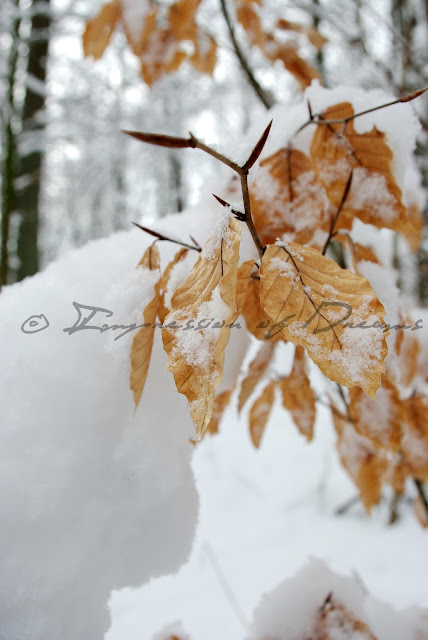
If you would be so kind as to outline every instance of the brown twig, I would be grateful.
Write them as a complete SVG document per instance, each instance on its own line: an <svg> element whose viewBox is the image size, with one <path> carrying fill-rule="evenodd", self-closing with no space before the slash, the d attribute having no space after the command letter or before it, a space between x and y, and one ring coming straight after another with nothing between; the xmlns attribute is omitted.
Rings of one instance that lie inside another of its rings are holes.
<svg viewBox="0 0 428 640"><path fill-rule="evenodd" d="M268 137L272 124L272 120L266 128L251 152L247 160L242 166L215 149L200 140L189 131L189 138L176 137L150 133L130 131L124 131L122 132L140 141L159 146L174 148L196 148L201 150L231 168L239 175L241 182L241 186L245 215L239 214L238 219L246 223L258 251L260 257L262 259L265 249L259 237L252 218L251 207L248 185L248 174L250 169L255 163L263 149ZM138 225L142 229L160 239L170 239ZM200 250L196 246L192 247L180 242L179 244L196 250ZM222 204L225 202L215 196Z"/></svg>
<svg viewBox="0 0 428 640"><path fill-rule="evenodd" d="M332 126L334 124L344 124L361 116L397 104L411 101L423 95L428 89L428 86L408 94L401 98L364 110L341 119L324 119L321 114L314 114L310 113L309 119L302 124L294 133L291 138L292 139L299 133L311 124Z"/></svg>
<svg viewBox="0 0 428 640"><path fill-rule="evenodd" d="M226 5L226 0L220 0L221 8L229 33L232 44L236 55L240 63L242 68L245 73L250 84L266 109L270 109L274 104L275 102L271 95L266 92L261 86L257 80L236 38L234 27Z"/></svg>
<svg viewBox="0 0 428 640"><path fill-rule="evenodd" d="M337 211L335 216L332 221L330 228L329 233L322 251L322 255L326 255L325 254L330 243L335 234L334 231L336 225L339 217L350 191L352 181L353 171L351 170L350 174L346 183L344 191Z"/></svg>
<svg viewBox="0 0 428 640"><path fill-rule="evenodd" d="M179 245L189 249L201 252L201 247L197 243L193 246L178 240L173 239L141 225L133 221L132 224L149 234L161 241L168 241Z"/></svg>

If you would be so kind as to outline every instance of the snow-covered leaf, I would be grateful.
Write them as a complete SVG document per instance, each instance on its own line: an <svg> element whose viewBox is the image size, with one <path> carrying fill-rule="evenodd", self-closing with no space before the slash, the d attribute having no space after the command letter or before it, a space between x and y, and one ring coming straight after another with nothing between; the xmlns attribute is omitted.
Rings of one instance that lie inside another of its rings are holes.
<svg viewBox="0 0 428 640"><path fill-rule="evenodd" d="M323 256L315 249L291 243L279 243L268 247L263 257L260 272L260 300L263 308L284 338L294 343L305 347L310 357L327 377L346 386L362 388L373 399L380 383L387 351L383 318L385 310L374 294L366 279L338 266L335 262Z"/></svg>
<svg viewBox="0 0 428 640"><path fill-rule="evenodd" d="M168 368L173 374L178 391L186 396L190 404L190 411L196 430L197 437L201 438L209 423L212 415L215 391L221 381L224 361L224 351L230 336L230 324L236 316L236 293L241 232L240 225L234 218L230 218L228 225L219 237L209 240L196 262L190 275L176 291L171 300L171 311L165 319L164 328L162 332L164 348L168 355Z"/></svg>

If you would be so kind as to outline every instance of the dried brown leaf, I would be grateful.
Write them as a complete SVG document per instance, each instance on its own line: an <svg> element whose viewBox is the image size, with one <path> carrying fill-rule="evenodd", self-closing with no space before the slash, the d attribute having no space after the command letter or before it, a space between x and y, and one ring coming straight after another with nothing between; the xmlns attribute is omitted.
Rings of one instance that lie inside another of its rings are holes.
<svg viewBox="0 0 428 640"><path fill-rule="evenodd" d="M242 382L241 387L238 404L238 412L240 412L246 402L253 392L265 373L273 356L275 345L274 341L264 341L261 345L255 357L250 364L247 375Z"/></svg>
<svg viewBox="0 0 428 640"><path fill-rule="evenodd" d="M282 335L276 330L274 335L270 336L269 329L272 325L271 319L262 308L260 300L260 278L251 278L249 282L248 289L244 304L242 310L242 314L244 317L248 331L259 340L267 340L275 342L284 339Z"/></svg>
<svg viewBox="0 0 428 640"><path fill-rule="evenodd" d="M147 376L152 348L154 335L155 323L159 301L159 281L155 286L154 295L143 311L143 325L148 325L140 327L134 338L131 349L131 356L130 387L133 393L135 407L138 407L144 387ZM160 267L160 256L159 251L156 245L151 245L145 252L138 266L153 271L158 271Z"/></svg>
<svg viewBox="0 0 428 640"><path fill-rule="evenodd" d="M263 49L265 36L260 19L258 14L250 4L241 5L237 9L237 19L245 30L249 41L252 46L258 46Z"/></svg>
<svg viewBox="0 0 428 640"><path fill-rule="evenodd" d="M339 638L358 638L358 640L378 640L366 623L358 619L353 612L348 609L342 604L334 602L332 595L329 595L321 608L314 626L313 634L314 636L313 640L336 640Z"/></svg>
<svg viewBox="0 0 428 640"><path fill-rule="evenodd" d="M405 229L404 234L406 241L413 252L417 252L420 248L423 237L424 222L424 218L420 208L416 203L412 203L408 208L408 214L409 226Z"/></svg>
<svg viewBox="0 0 428 640"><path fill-rule="evenodd" d="M165 319L165 326L162 332L164 348L168 355L168 368L173 374L178 391L186 396L190 404L190 413L195 426L198 440L202 437L212 416L215 391L221 381L224 361L224 351L230 336L229 322L236 316L236 293L238 270L239 248L241 233L240 224L232 217L222 239L209 241L197 260L189 276L173 295L171 301L171 311ZM209 320L213 315L215 322L208 328L185 330L190 322L197 326L202 319Z"/></svg>
<svg viewBox="0 0 428 640"><path fill-rule="evenodd" d="M349 420L340 416L337 410L331 412L338 438L337 447L343 465L355 483L359 491L362 502L368 513L380 500L382 487L388 467L388 460L373 444L370 440L358 434Z"/></svg>
<svg viewBox="0 0 428 640"><path fill-rule="evenodd" d="M401 445L401 449L404 459L410 470L410 474L415 478L425 482L428 478L428 396L421 394L415 394L402 403L405 414L404 433Z"/></svg>
<svg viewBox="0 0 428 640"><path fill-rule="evenodd" d="M399 451L402 435L403 410L397 387L384 375L381 386L376 395L375 401L365 395L362 390L358 388L350 389L349 395L350 403L350 412L354 419L354 428L361 435L371 440L377 446L395 452Z"/></svg>
<svg viewBox="0 0 428 640"><path fill-rule="evenodd" d="M83 48L85 56L92 56L98 60L103 54L110 41L111 36L115 28L119 18L120 8L118 0L113 1L103 6L99 13L87 23L83 36Z"/></svg>
<svg viewBox="0 0 428 640"><path fill-rule="evenodd" d="M251 438L254 445L257 449L259 447L263 433L271 411L275 396L276 381L270 381L264 389L260 396L255 401L251 408L249 416L249 429Z"/></svg>
<svg viewBox="0 0 428 640"><path fill-rule="evenodd" d="M305 353L303 347L297 346L295 352L294 363L290 375L280 380L280 387L282 394L282 402L285 409L289 410L296 425L300 432L310 441L313 439L313 432L316 410L316 397L311 387L308 375L306 370Z"/></svg>
<svg viewBox="0 0 428 640"><path fill-rule="evenodd" d="M324 36L314 27L303 25L284 19L279 19L276 24L276 28L283 30L287 30L305 34L313 46L319 51L329 40Z"/></svg>
<svg viewBox="0 0 428 640"><path fill-rule="evenodd" d="M199 72L211 75L213 73L217 59L217 44L213 37L199 30L195 36L194 41L195 50L190 59L192 64Z"/></svg>
<svg viewBox="0 0 428 640"><path fill-rule="evenodd" d="M362 388L373 399L381 381L381 375L385 370L384 361L387 353L385 325L383 321L385 310L374 294L368 281L364 278L338 266L335 262L323 256L315 249L291 243L280 243L268 247L263 257L260 272L260 299L262 307L285 339L305 347L310 357L327 377L346 386Z"/></svg>
<svg viewBox="0 0 428 640"><path fill-rule="evenodd" d="M385 134L376 129L360 134L355 131L353 119L346 123L318 124L312 140L310 153L317 171L319 179L324 186L333 205L338 208L347 181L352 169L353 175L351 190L338 221L337 229L349 224L347 218L356 216L364 222L377 226L404 232L410 228L405 208L403 204L401 191L396 182L391 169L393 154L386 142ZM327 109L322 116L324 120L333 120L348 118L354 114L351 103L341 103Z"/></svg>
<svg viewBox="0 0 428 640"><path fill-rule="evenodd" d="M318 180L312 161L307 155L296 149L283 148L261 162L256 179L250 188L250 195L253 216L256 228L263 244L270 244L285 233L293 235L294 240L300 244L307 244L312 238L316 230L320 228L328 229L333 210L324 188Z"/></svg>
<svg viewBox="0 0 428 640"><path fill-rule="evenodd" d="M296 47L293 43L278 43L272 34L266 34L265 38L264 51L266 57L272 61L280 60L284 66L295 78L298 82L302 90L309 86L314 79L321 81L321 77L319 73L316 69L300 56Z"/></svg>
<svg viewBox="0 0 428 640"><path fill-rule="evenodd" d="M206 431L212 434L218 433L219 425L224 412L229 403L234 389L229 389L215 396L212 415Z"/></svg>

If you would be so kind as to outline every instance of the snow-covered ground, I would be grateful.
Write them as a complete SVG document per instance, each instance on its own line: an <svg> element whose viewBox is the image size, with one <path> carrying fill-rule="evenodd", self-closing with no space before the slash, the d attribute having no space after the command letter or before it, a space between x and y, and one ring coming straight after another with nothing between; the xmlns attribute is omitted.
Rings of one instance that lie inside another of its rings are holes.
<svg viewBox="0 0 428 640"><path fill-rule="evenodd" d="M372 595L401 609L416 605L428 607L428 536L416 520L409 506L402 504L400 522L387 526L389 514L387 500L368 517L359 502L342 515L335 515L335 511L357 492L342 469L334 448L335 437L326 410L318 406L318 419L314 441L308 444L282 409L277 408L272 414L259 451L255 450L248 435L246 414L240 420L232 407L222 423L221 434L204 439L198 446L194 458L194 468L201 500L201 512L196 542L190 560L176 575L153 580L141 589L115 592L110 601L113 622L106 639L111 640L131 640L149 637L168 623L179 620L187 634L195 640L236 640L245 637L253 612L263 592L270 590L285 578L293 576L310 558L321 558L336 572L354 576ZM326 579L324 598L331 591ZM381 636L381 640L390 640L393 636Z"/></svg>

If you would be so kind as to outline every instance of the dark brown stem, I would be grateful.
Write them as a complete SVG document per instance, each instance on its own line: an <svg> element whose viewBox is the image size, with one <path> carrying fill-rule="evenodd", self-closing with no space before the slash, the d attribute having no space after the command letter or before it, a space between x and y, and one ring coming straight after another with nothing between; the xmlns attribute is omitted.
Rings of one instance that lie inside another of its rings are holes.
<svg viewBox="0 0 428 640"><path fill-rule="evenodd" d="M132 224L149 234L161 241L168 241L181 246L188 249L193 250L200 252L202 250L200 246L195 244L195 246L190 245L186 243L171 238L150 229L139 224L133 221Z"/></svg>
<svg viewBox="0 0 428 640"><path fill-rule="evenodd" d="M234 27L226 5L226 0L220 0L221 8L229 33L232 44L236 55L240 63L242 68L245 73L250 84L266 109L270 109L275 103L271 95L266 92L260 85L256 79L236 38Z"/></svg>
<svg viewBox="0 0 428 640"><path fill-rule="evenodd" d="M258 251L260 257L262 260L265 250L265 248L261 242L256 229L252 218L250 200L248 185L248 178L246 173L240 174L241 182L241 186L243 198L245 215L245 221Z"/></svg>
<svg viewBox="0 0 428 640"><path fill-rule="evenodd" d="M414 479L414 483L417 490L422 503L425 509L428 518L428 498L425 492L424 486L422 482L418 479Z"/></svg>
<svg viewBox="0 0 428 640"><path fill-rule="evenodd" d="M341 119L323 119L321 114L311 114L308 120L305 122L296 130L291 139L292 139L299 133L311 124L322 125L344 124L356 118L361 116L396 104L408 102L413 100L424 94L428 90L428 86L413 92L393 101L368 109L364 110Z"/></svg>
<svg viewBox="0 0 428 640"><path fill-rule="evenodd" d="M325 243L324 247L322 251L322 255L325 255L328 247L334 235L334 231L339 217L350 191L352 180L353 173L351 169L351 171L346 184L342 197L342 198L335 216L332 221L327 239Z"/></svg>

